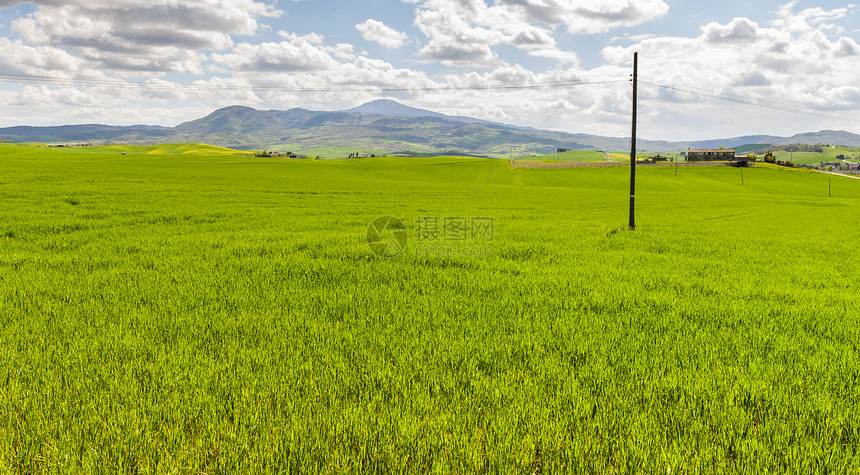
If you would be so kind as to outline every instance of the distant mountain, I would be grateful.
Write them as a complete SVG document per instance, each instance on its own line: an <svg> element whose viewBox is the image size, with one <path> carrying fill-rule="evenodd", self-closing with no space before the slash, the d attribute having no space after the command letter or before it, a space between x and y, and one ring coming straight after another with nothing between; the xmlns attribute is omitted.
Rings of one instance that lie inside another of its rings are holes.
<svg viewBox="0 0 860 475"><path fill-rule="evenodd" d="M135 141L161 138L172 129L166 127L141 125L129 126L113 126L93 124L85 125L75 125L44 127L21 126L5 128L0 128L0 141L23 142L41 142L45 143L58 142L99 142L115 140L126 136Z"/></svg>
<svg viewBox="0 0 860 475"><path fill-rule="evenodd" d="M508 156L513 145L517 152L552 153L558 148L587 149L592 147L572 140L571 134L556 132L525 129L471 118L455 117L402 105L394 101L384 100L365 104L356 108L343 111L312 111L301 109L259 111L251 108L235 106L220 109L203 118L181 124L173 129L167 138L172 141L199 142L243 149L255 149L304 151L334 147L362 152L383 153L408 152L419 154L455 153L486 156Z"/></svg>
<svg viewBox="0 0 860 475"><path fill-rule="evenodd" d="M818 132L798 134L787 139L777 140L771 143L778 145L799 144L815 144L819 143L824 144L852 146L860 146L860 135L844 131L823 130Z"/></svg>
<svg viewBox="0 0 860 475"><path fill-rule="evenodd" d="M239 106L231 106L217 110L205 117L181 124L172 130L172 134L205 136L235 133L252 133L256 131L288 129L307 126L308 122L326 113L315 112L297 108L285 111L270 110L266 111L260 111L249 107Z"/></svg>
<svg viewBox="0 0 860 475"><path fill-rule="evenodd" d="M205 117L184 123L172 128L142 125L125 127L101 125L80 125L49 127L35 127L23 126L0 129L0 141L17 142L76 142L113 143L197 142L246 150L276 150L300 152L319 150L345 150L375 153L411 152L417 154L453 153L486 156L506 157L513 153L548 154L559 148L576 149L625 150L629 148L629 138L609 137L541 130L502 124L473 118L450 116L436 112L406 106L392 100L377 100L345 111L313 111L300 108L262 111L242 106L231 106L217 110ZM661 152L691 148L741 147L754 149L756 144L819 143L860 146L860 135L842 131L826 130L787 137L756 135L714 140L671 142L639 139L636 144L643 150Z"/></svg>

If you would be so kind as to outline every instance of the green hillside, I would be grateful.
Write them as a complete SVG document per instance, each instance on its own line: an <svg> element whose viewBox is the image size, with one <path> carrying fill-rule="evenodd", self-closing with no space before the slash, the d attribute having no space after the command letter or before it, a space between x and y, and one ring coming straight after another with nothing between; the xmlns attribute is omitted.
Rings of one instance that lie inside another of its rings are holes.
<svg viewBox="0 0 860 475"><path fill-rule="evenodd" d="M801 152L779 151L773 153L776 160L792 161L795 165L815 165L824 162L838 161L837 156L842 155L847 159L851 159L855 160L860 159L860 147L828 147L823 149L823 152Z"/></svg>
<svg viewBox="0 0 860 475"><path fill-rule="evenodd" d="M307 160L247 157L205 146L46 148L0 145L0 473L634 473L855 473L859 471L860 307L856 243L860 237L860 180L782 168L648 167L637 169L637 230L628 231L629 168L510 169L510 161L452 157ZM398 217L404 227L380 228L380 216Z"/></svg>

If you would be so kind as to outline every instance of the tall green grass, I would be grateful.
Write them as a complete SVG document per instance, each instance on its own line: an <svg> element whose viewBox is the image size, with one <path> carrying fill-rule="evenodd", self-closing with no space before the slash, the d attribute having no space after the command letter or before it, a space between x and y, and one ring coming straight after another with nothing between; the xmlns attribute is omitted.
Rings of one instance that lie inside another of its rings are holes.
<svg viewBox="0 0 860 475"><path fill-rule="evenodd" d="M626 231L629 169L510 169L508 161L448 158L311 161L238 157L227 151L198 154L143 148L52 149L0 146L0 472L134 473L436 472L851 473L860 470L858 403L860 399L860 306L857 291L860 186L853 180L790 170L713 168L644 168L637 171L637 231ZM492 255L418 255L414 220L425 217L494 217L494 240L438 243L453 249L488 246ZM410 229L410 249L391 260L374 256L364 241L367 224L380 215L398 216Z"/></svg>
<svg viewBox="0 0 860 475"><path fill-rule="evenodd" d="M589 150L573 150L565 152L544 155L540 155L518 158L518 160L555 160L566 161L589 162L605 162L604 157L605 153L601 151Z"/></svg>

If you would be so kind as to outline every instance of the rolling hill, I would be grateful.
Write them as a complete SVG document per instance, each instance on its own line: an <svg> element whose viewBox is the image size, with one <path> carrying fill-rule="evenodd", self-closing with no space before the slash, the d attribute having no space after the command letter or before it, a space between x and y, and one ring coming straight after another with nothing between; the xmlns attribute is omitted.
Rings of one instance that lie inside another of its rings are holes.
<svg viewBox="0 0 860 475"><path fill-rule="evenodd" d="M45 127L20 126L0 129L0 142L80 142L141 144L158 143L196 142L245 150L273 150L303 152L322 150L333 155L345 155L350 152L391 153L404 152L429 155L451 154L506 157L512 154L521 155L554 153L557 148L577 150L626 150L629 146L629 138L607 137L525 128L466 117L449 116L436 112L406 106L391 100L377 100L345 111L314 111L298 108L286 110L258 110L243 106L230 106L215 111L207 116L172 127L138 125L126 127L94 124ZM640 138L638 144L644 151L666 151L690 148L707 148L748 146L753 144L826 143L860 147L860 135L842 131L824 131L785 137L754 135L724 139L681 142L652 141Z"/></svg>

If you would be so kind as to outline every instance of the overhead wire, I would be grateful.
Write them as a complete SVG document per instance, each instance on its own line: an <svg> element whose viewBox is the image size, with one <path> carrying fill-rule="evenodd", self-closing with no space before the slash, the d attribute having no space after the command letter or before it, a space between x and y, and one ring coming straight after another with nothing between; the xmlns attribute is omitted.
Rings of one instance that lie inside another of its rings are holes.
<svg viewBox="0 0 860 475"><path fill-rule="evenodd" d="M665 89L713 99L770 109L801 114L831 117L835 114L860 118L860 114L849 111L838 111L817 109L798 104L794 104L784 101L778 101L761 98L754 98L726 92L722 91L713 91L687 85L669 84L654 82L647 79L643 80L640 76L639 83Z"/></svg>
<svg viewBox="0 0 860 475"><path fill-rule="evenodd" d="M175 82L171 83L140 81L125 81L117 79L96 79L0 73L0 83L41 84L55 86L133 89L172 91L183 90L200 91L338 92L431 92L464 91L519 90L605 85L628 82L628 79L601 78L592 80L543 82L512 84L462 85L421 86L417 87L372 87L368 86L356 87L347 86L315 87L264 85L242 85L189 83ZM828 111L791 103L751 97L720 91L707 90L696 86L668 83L654 79L639 77L639 83L667 90L729 102L793 113L831 117L835 114L860 118L860 114L849 111Z"/></svg>
<svg viewBox="0 0 860 475"><path fill-rule="evenodd" d="M600 85L626 82L621 79L604 79L581 81L564 81L509 84L469 85L462 86L454 85L407 87L361 87L337 86L316 88L312 87L264 85L242 85L179 83L161 83L126 81L102 79L68 78L45 76L10 74L0 74L0 82L15 83L42 84L61 86L75 86L138 89L167 90L187 89L196 90L237 90L291 92L434 92L480 90L500 90L533 89L563 87L572 87L592 85Z"/></svg>

